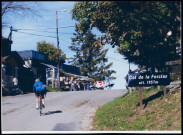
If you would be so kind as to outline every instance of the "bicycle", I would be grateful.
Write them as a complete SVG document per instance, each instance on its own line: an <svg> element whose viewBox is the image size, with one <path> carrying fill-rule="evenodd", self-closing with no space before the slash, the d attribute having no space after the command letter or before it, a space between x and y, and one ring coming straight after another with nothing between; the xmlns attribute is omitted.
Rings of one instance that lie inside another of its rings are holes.
<svg viewBox="0 0 183 135"><path fill-rule="evenodd" d="M40 117L42 114L42 110L43 106L42 101L42 96L40 94L39 98L40 96L40 106L39 104L40 112Z"/></svg>
<svg viewBox="0 0 183 135"><path fill-rule="evenodd" d="M40 102L39 106L40 112L40 117L43 113L42 112L42 108L46 108L45 107L42 102L42 96L41 95L39 96ZM43 96L46 97L46 94Z"/></svg>

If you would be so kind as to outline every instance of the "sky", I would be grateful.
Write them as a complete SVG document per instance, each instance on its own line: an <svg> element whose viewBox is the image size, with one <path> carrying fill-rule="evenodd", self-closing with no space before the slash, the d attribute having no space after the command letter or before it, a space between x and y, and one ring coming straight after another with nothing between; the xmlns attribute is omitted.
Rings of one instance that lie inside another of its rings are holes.
<svg viewBox="0 0 183 135"><path fill-rule="evenodd" d="M71 44L71 39L74 35L72 34L75 30L75 25L77 22L71 18L70 10L74 7L74 1L66 1L68 2L60 1L54 1L56 2L48 1L43 1L45 2L40 2L40 4L45 10L41 13L41 17L32 18L30 17L20 19L12 15L9 21L9 25L13 27L13 29L17 29L17 32L13 31L12 36L12 40L13 42L11 50L14 51L33 50L37 51L37 42L45 41L49 43L54 44L56 48L57 47L56 30L56 11L59 11L58 16L59 46L64 53L65 53L67 58L71 58L73 55L75 53L68 48ZM127 74L129 70L129 64L127 60L123 60L125 58L116 51L117 47L113 48L109 45L105 45L103 49L109 49L108 54L107 52L108 62L113 62L113 66L109 69L117 71L115 72L117 73L112 75L117 78L115 79L117 80L113 80L114 85L112 89L126 89L125 85L126 85L125 77ZM8 36L10 32L10 28L6 28L2 30L3 34L3 37L8 38ZM136 65L130 64L130 69L134 71L137 67ZM97 35L101 35L101 33L95 29L94 30L95 34Z"/></svg>

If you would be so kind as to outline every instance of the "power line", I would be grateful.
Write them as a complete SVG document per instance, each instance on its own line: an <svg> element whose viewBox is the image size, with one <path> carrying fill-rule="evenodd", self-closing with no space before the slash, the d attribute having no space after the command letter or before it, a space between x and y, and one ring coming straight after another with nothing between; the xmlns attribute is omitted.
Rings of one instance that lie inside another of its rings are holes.
<svg viewBox="0 0 183 135"><path fill-rule="evenodd" d="M57 38L52 36L41 35L29 33L16 31L17 32L26 34L38 36L42 36L46 37Z"/></svg>
<svg viewBox="0 0 183 135"><path fill-rule="evenodd" d="M122 61L115 58L109 57L109 58L119 61L123 63L128 63L123 61Z"/></svg>
<svg viewBox="0 0 183 135"><path fill-rule="evenodd" d="M41 32L54 33L56 32L50 31L47 30L55 29L57 28L52 28L38 29L15 29L14 27L14 30L22 31L23 30L30 31ZM32 34L24 32L19 32L22 33L33 35L43 36L45 35ZM66 26L62 27L58 27L61 28L65 28L74 27L76 26ZM67 33L59 32L57 33L64 34L72 34L75 32L71 33ZM105 36L103 35L95 35L99 37L101 36ZM49 36L47 37L51 37L53 36ZM54 38L55 38L55 37L54 36Z"/></svg>
<svg viewBox="0 0 183 135"><path fill-rule="evenodd" d="M57 38L53 36L42 35L30 33L17 31L16 32L27 34L29 35L40 36L46 37ZM73 43L68 41L67 41L63 39L61 40L69 43ZM72 33L60 33L63 34L74 34ZM49 32L47 33L52 33L50 32ZM54 31L53 33L55 33ZM16 30L17 30L17 29L16 28Z"/></svg>
<svg viewBox="0 0 183 135"><path fill-rule="evenodd" d="M53 32L45 30L28 30L28 31L41 32L53 33L57 33L56 32L51 31ZM68 33L58 32L58 33L63 34L74 34L72 33ZM18 29L17 30L21 31L23 30ZM24 29L23 31L25 31ZM26 31L27 31L27 30L26 29Z"/></svg>
<svg viewBox="0 0 183 135"><path fill-rule="evenodd" d="M41 35L29 33L16 31L17 32L26 34L38 36L42 36L46 37L57 38L52 36ZM116 59L117 58L107 57L118 61L119 61L123 63L127 63L126 62ZM63 39L60 40L70 43L73 43L71 42L67 41Z"/></svg>
<svg viewBox="0 0 183 135"><path fill-rule="evenodd" d="M45 28L43 29L15 29L18 30L44 30L53 29L57 29L55 28ZM76 27L74 26L67 26L63 27L57 27L59 28L63 28Z"/></svg>

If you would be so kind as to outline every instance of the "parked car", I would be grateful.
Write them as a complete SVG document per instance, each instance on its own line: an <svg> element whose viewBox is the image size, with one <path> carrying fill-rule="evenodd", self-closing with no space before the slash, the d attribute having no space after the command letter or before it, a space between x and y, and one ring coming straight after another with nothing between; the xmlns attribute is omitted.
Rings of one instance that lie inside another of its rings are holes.
<svg viewBox="0 0 183 135"><path fill-rule="evenodd" d="M105 82L101 81L96 81L94 84L94 85L96 88L97 89L102 89L103 90L105 86Z"/></svg>

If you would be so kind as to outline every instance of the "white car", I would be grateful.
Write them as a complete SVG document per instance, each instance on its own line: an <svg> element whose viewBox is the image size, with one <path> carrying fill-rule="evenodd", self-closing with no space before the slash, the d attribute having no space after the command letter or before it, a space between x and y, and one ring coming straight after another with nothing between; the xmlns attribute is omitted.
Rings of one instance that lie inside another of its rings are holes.
<svg viewBox="0 0 183 135"><path fill-rule="evenodd" d="M98 81L94 83L94 86L98 89L102 89L103 90L105 86L105 82L101 81Z"/></svg>

